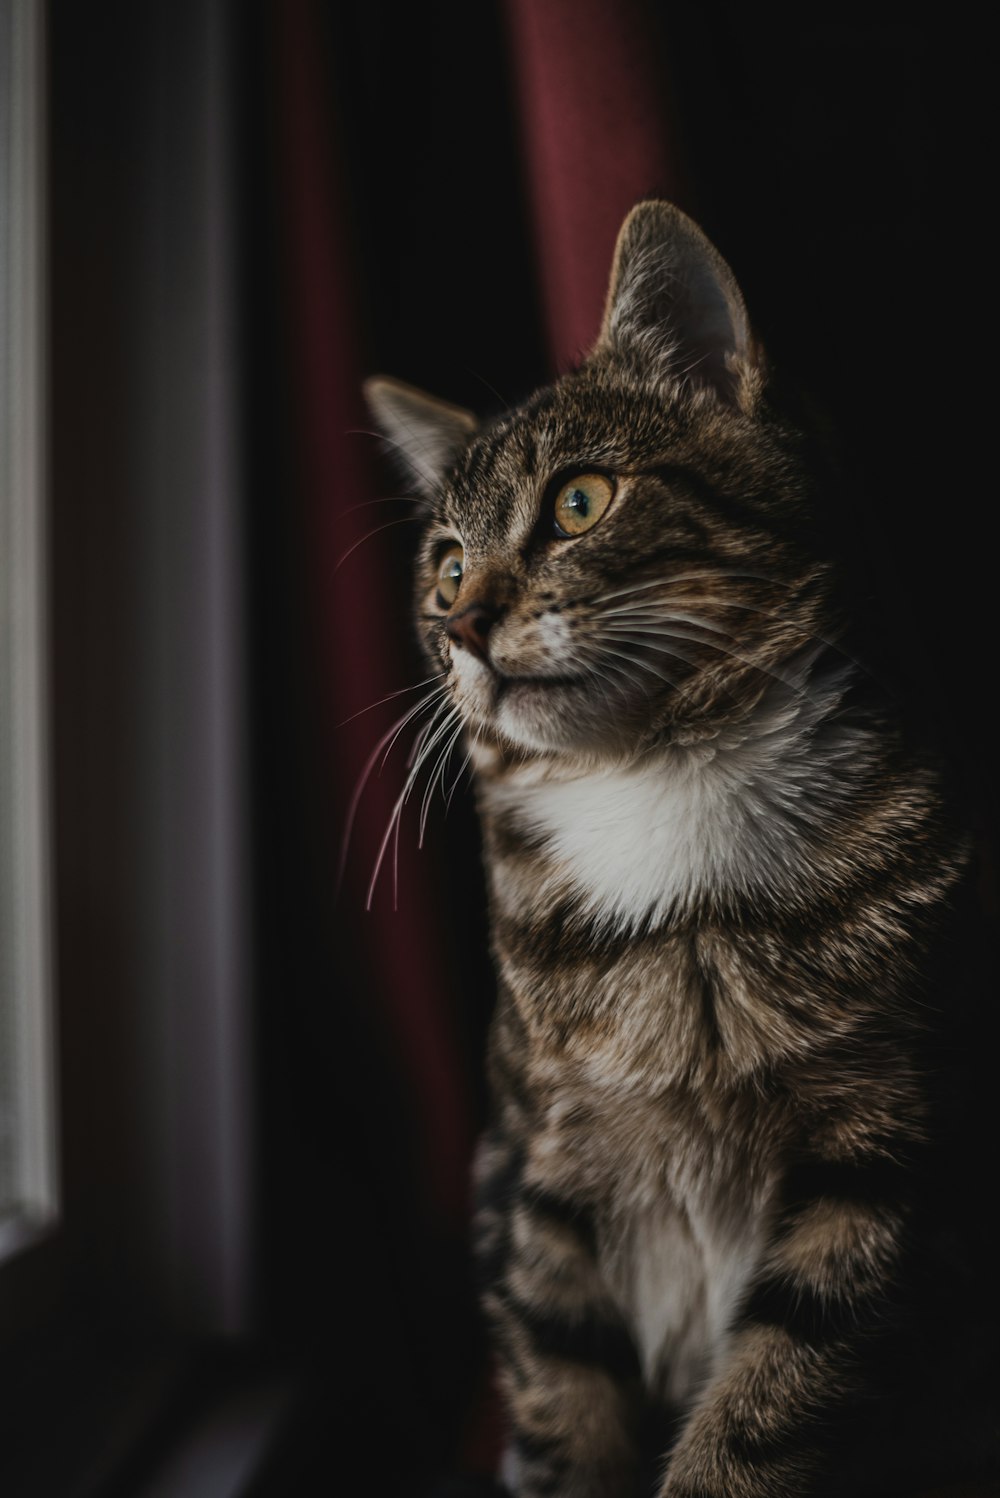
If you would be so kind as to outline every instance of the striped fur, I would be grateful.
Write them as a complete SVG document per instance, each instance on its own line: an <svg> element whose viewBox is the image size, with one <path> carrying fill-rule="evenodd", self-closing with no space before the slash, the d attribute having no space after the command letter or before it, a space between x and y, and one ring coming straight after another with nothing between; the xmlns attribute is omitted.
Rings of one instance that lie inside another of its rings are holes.
<svg viewBox="0 0 1000 1498"><path fill-rule="evenodd" d="M929 1175L949 1122L929 1063L941 1018L930 974L968 872L968 839L949 811L935 759L907 742L883 693L852 661L837 566L816 525L820 473L805 439L768 404L766 371L731 273L694 225L667 204L641 204L622 229L601 340L582 367L485 427L451 408L436 440L419 439L432 408L405 388L375 381L368 394L418 475L437 465L431 516L418 563L417 618L427 651L466 727L481 811L500 993L489 1049L494 1118L477 1155L476 1253L511 1425L505 1479L519 1498L623 1498L651 1482L663 1498L766 1498L838 1491L830 1454L869 1393L884 1392L884 1349L920 1321L909 1269L927 1244ZM614 476L615 499L595 528L569 538L553 533L552 495L565 478L588 470ZM437 559L461 544L462 582L450 605L435 590ZM652 1411L661 1435L651 1471L641 1465Z"/></svg>

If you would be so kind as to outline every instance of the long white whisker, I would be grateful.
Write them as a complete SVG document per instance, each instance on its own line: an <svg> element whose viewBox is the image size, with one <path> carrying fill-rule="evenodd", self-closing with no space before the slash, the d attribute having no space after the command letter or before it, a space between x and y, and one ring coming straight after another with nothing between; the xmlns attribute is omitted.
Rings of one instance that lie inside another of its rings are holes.
<svg viewBox="0 0 1000 1498"><path fill-rule="evenodd" d="M634 656L628 655L605 644L602 648L602 654L613 654L629 661L640 668L646 669L666 682L672 687L676 687L677 683L670 677L650 663ZM654 648L663 649L663 647L651 647Z"/></svg>
<svg viewBox="0 0 1000 1498"><path fill-rule="evenodd" d="M669 631L661 630L654 631L640 629L630 630L620 627L609 632L616 641L630 643L670 653L687 664L695 664L695 658L690 653L660 644L653 644L651 636L655 633L657 639L669 638L673 640L693 640L692 636L676 635ZM715 641L694 639L694 643L713 645Z"/></svg>
<svg viewBox="0 0 1000 1498"><path fill-rule="evenodd" d="M698 644L711 645L714 640L692 630L697 626L689 625L685 628L677 628L660 621L647 622L640 618L626 619L604 626L604 631L612 636L637 632L647 635L657 635ZM732 632L719 629L709 632L710 636L722 636L731 641L737 638Z"/></svg>
<svg viewBox="0 0 1000 1498"><path fill-rule="evenodd" d="M435 702L435 717L447 696L447 683L442 683L400 723L382 758L378 772L380 776L393 747L396 741L411 718L418 715L420 709L428 706L431 702ZM407 768L411 763L415 751L412 747L406 762ZM419 744L425 731L426 725L419 732L415 742Z"/></svg>
<svg viewBox="0 0 1000 1498"><path fill-rule="evenodd" d="M390 700L401 695L417 690L448 674L443 671L413 685L401 688L388 694L382 698L353 714L338 724L336 728L342 728L359 717Z"/></svg>
<svg viewBox="0 0 1000 1498"><path fill-rule="evenodd" d="M404 805L412 790L420 770L442 732L448 726L447 717L437 732L428 740L408 775L403 788L395 802L384 834L381 841L368 889L366 901L366 909L370 909L378 877L389 842Z"/></svg>
<svg viewBox="0 0 1000 1498"><path fill-rule="evenodd" d="M351 505L337 512L336 519L339 520L361 509L377 505L408 503L420 503L414 496L406 495L397 495L374 498Z"/></svg>
<svg viewBox="0 0 1000 1498"><path fill-rule="evenodd" d="M676 620L703 628L713 632L729 634L722 626L688 613L681 613L671 608L658 608L652 605L646 605L638 607L633 605L602 611L596 616L599 624L608 619L671 621Z"/></svg>
<svg viewBox="0 0 1000 1498"><path fill-rule="evenodd" d="M622 688L603 668L616 671L625 677L626 683L631 684L634 680L628 672L615 662L604 658L600 666L595 662L590 664L587 669L589 673L600 678L597 684L610 711L613 705L613 700L609 693L616 693L620 696Z"/></svg>
<svg viewBox="0 0 1000 1498"><path fill-rule="evenodd" d="M405 728L420 712L433 704L438 707L447 688L442 684L429 691L418 703L411 706L401 718L396 720L383 736L373 752L373 759L385 744L389 741L381 760L380 773L396 741Z"/></svg>
<svg viewBox="0 0 1000 1498"><path fill-rule="evenodd" d="M598 641L601 663L610 670L615 671L624 678L633 687L638 686L641 691L643 686L642 678L635 675L625 667L608 657L613 654L620 660L629 660L633 665L638 664L632 660L631 656L625 655L619 651L606 648L602 642Z"/></svg>
<svg viewBox="0 0 1000 1498"><path fill-rule="evenodd" d="M423 847L430 805L435 785L440 782L444 799L444 778L449 760L462 731L462 723L456 712L453 733L436 761L423 796L419 825L418 848Z"/></svg>
<svg viewBox="0 0 1000 1498"><path fill-rule="evenodd" d="M699 595L684 600L685 604L704 605L740 609L783 621L787 618L781 611L741 600L721 597L714 595ZM864 664L843 647L838 641L809 631L808 638L835 651L861 669L867 670ZM719 633L727 633L730 638L735 638L731 631L725 631L719 626L710 625L707 621L692 615L686 621L703 627L716 629ZM670 606L668 599L663 603L669 618L685 618L684 614ZM659 611L654 604L643 608L641 612L651 614ZM617 611L606 611L610 614ZM599 617L604 617L603 611Z"/></svg>
<svg viewBox="0 0 1000 1498"><path fill-rule="evenodd" d="M433 745L428 745L426 755L424 751L424 746L429 736L440 722L442 726L446 723L449 715L448 708L439 719L440 707L444 704L439 704L439 709L430 723L423 726L418 734L407 760L407 765L411 772L404 787L403 804L407 800L422 766L432 749ZM398 873L399 841L402 818L402 805L395 815L395 827L393 837L393 909L398 910Z"/></svg>
<svg viewBox="0 0 1000 1498"><path fill-rule="evenodd" d="M448 814L454 795L461 780L472 759L473 750L471 746L461 763L450 788L445 797L445 814Z"/></svg>
<svg viewBox="0 0 1000 1498"><path fill-rule="evenodd" d="M796 585L751 570L715 568L701 569L652 579L604 594L596 595L592 600L594 604L602 603L637 592L658 588L665 588L681 582L702 580L708 578L714 581L729 578L747 579L763 582L790 590Z"/></svg>
<svg viewBox="0 0 1000 1498"><path fill-rule="evenodd" d="M359 546L375 535L389 528L403 524L422 523L419 516L408 516L387 522L372 529L350 546L340 557L333 568L333 572L337 571Z"/></svg>
<svg viewBox="0 0 1000 1498"><path fill-rule="evenodd" d="M417 774L425 758L425 750L429 752L429 738L437 735L438 731L447 720L452 709L446 699L440 699L431 719L421 727L412 744L406 762L409 780L411 774Z"/></svg>
<svg viewBox="0 0 1000 1498"><path fill-rule="evenodd" d="M446 816L450 808L451 802L466 769L471 763L473 757L474 749L481 744L481 733L479 727L471 726L471 741L469 750L459 769L448 795L446 802Z"/></svg>
<svg viewBox="0 0 1000 1498"><path fill-rule="evenodd" d="M814 694L810 693L801 683L778 672L760 662L731 649L715 639L705 639L699 643L716 650L737 661L769 677L809 700L818 701ZM662 644L657 644L651 638L645 641L646 648L659 651L684 659L676 650ZM660 632L669 635L667 631Z"/></svg>
<svg viewBox="0 0 1000 1498"><path fill-rule="evenodd" d="M401 718L396 720L376 744L364 766L352 792L345 821L337 873L336 888L339 892L343 878L349 844L358 807L364 788L381 753L386 749L382 761L383 765L394 744L409 722L445 691L447 687L443 684L428 693L426 697L410 708Z"/></svg>

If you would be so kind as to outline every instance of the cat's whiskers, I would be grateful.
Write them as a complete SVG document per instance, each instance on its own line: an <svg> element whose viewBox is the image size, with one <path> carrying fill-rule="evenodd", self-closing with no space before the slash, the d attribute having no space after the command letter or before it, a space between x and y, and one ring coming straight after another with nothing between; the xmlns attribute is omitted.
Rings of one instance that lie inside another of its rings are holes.
<svg viewBox="0 0 1000 1498"><path fill-rule="evenodd" d="M390 693L356 712L336 725L338 729L344 727L366 713L371 711L396 697L418 690L447 675L447 671L441 671L422 681L396 690Z"/></svg>
<svg viewBox="0 0 1000 1498"><path fill-rule="evenodd" d="M621 660L628 660L634 665L640 664L620 651L610 651L598 638L596 642L599 650L602 664L610 670L615 671L626 680L631 687L643 690L644 684L641 677L637 676L618 663ZM612 653L619 659L613 661L609 658ZM597 669L596 663L590 669ZM610 682L613 687L614 682Z"/></svg>
<svg viewBox="0 0 1000 1498"><path fill-rule="evenodd" d="M365 542L377 534L395 526L406 524L423 523L421 516L406 516L385 523L375 527L357 540L341 555L332 569L335 574L345 561Z"/></svg>
<svg viewBox="0 0 1000 1498"><path fill-rule="evenodd" d="M415 736L405 763L406 770L414 772L414 783L420 767L417 763L418 759L423 763L422 754L423 748L439 721L437 711L429 724L424 724ZM390 826L394 821L393 842L393 908L398 910L398 865L399 843L402 815L401 806L398 813L394 810L394 816L390 821Z"/></svg>
<svg viewBox="0 0 1000 1498"><path fill-rule="evenodd" d="M443 798L447 801L445 792L444 781L448 763L462 732L463 723L457 711L451 725L454 730L437 760L427 783L422 800L419 825L418 848L423 847L431 799L436 784L440 783Z"/></svg>
<svg viewBox="0 0 1000 1498"><path fill-rule="evenodd" d="M437 487L437 477L432 455L426 445L419 436L407 423L401 422L409 436L409 444L404 444L389 436L385 432L359 428L346 429L345 435L362 435L371 437L396 449L402 454L407 468L416 467L432 490ZM415 501L429 511L432 508L428 501L419 496L414 496ZM422 457L427 459L427 468L417 461L417 454L415 450L419 450Z"/></svg>
<svg viewBox="0 0 1000 1498"><path fill-rule="evenodd" d="M602 621L609 619L623 619L628 620L639 618L659 620L666 613L673 619L719 633L728 633L721 624L714 623L669 607L660 608L654 604L646 604L639 607L634 606L625 606L601 612L598 617Z"/></svg>
<svg viewBox="0 0 1000 1498"><path fill-rule="evenodd" d="M467 372L480 382L500 402L501 406L505 408L509 407L511 403L503 397L493 384L491 383L476 370L466 365Z"/></svg>
<svg viewBox="0 0 1000 1498"><path fill-rule="evenodd" d="M410 718L408 717L399 724L382 758L378 773L381 774L391 751ZM426 706L437 697L437 707L441 706L441 701L446 695L448 690L447 683L443 682L433 693L429 694L421 706ZM414 745L420 745L428 725L424 725L418 733ZM416 750L412 746L406 762L407 768L411 764ZM417 716L417 709L414 710L411 716Z"/></svg>
<svg viewBox="0 0 1000 1498"><path fill-rule="evenodd" d="M466 770L472 762L473 748L471 744L469 749L465 756L445 797L445 815L449 812L453 798Z"/></svg>
<svg viewBox="0 0 1000 1498"><path fill-rule="evenodd" d="M790 591L794 590L795 585L775 577L744 569L732 569L716 566L711 568L699 569L655 578L606 593L596 595L591 600L593 604L600 604L641 591L666 588L678 583L708 579L716 582L722 579L735 578L763 582Z"/></svg>
<svg viewBox="0 0 1000 1498"><path fill-rule="evenodd" d="M430 724L423 724L415 735L404 762L404 767L407 772L410 770L426 739L427 735L435 720Z"/></svg>
<svg viewBox="0 0 1000 1498"><path fill-rule="evenodd" d="M802 681L782 674L761 662L728 647L715 638L707 638L697 642L707 647L716 650L737 661L765 675L806 699L816 701L820 700L803 685ZM642 635L643 639L634 642L644 644L645 648L661 651L683 659L677 650L661 643L654 643L654 637L675 639L679 638L691 640L692 636L680 636L664 626L653 627L636 625L636 633Z"/></svg>
<svg viewBox="0 0 1000 1498"><path fill-rule="evenodd" d="M602 647L602 654L611 654L622 658L641 668L646 669L664 681L673 688L677 689L678 683L664 672L656 668L652 663L626 653L604 643ZM676 658L685 659L676 652L672 652ZM655 648L664 649L664 647L651 647Z"/></svg>
<svg viewBox="0 0 1000 1498"><path fill-rule="evenodd" d="M683 605L703 605L739 609L786 622L788 616L782 611L738 599L721 597L716 595L697 595L683 599ZM803 638L821 645L836 652L846 660L863 671L869 672L869 667L841 645L839 641L811 631L802 631ZM732 631L723 631L719 625L711 625L706 621L692 615L688 622L701 624L704 628L713 628L728 634L730 638L736 638ZM668 599L663 601L663 608L667 609L671 617L682 618L682 614L671 606ZM651 615L660 611L656 605L648 605L642 611ZM606 611L609 615L616 611Z"/></svg>
<svg viewBox="0 0 1000 1498"><path fill-rule="evenodd" d="M432 730L426 738L415 761L410 769L403 787L394 804L385 832L381 841L367 893L366 909L370 909L378 877L389 843L396 831L397 838L396 847L398 853L398 823L405 805L415 786L421 770L443 735L451 727L451 715L456 712L456 708L441 700L437 705L434 719L429 726ZM394 897L398 891L394 881Z"/></svg>
<svg viewBox="0 0 1000 1498"><path fill-rule="evenodd" d="M471 740L467 754L461 764L446 798L445 811L446 817L450 808L452 800L466 770L471 765L475 749L481 745L482 739L480 727L474 724L465 724L466 728L470 734Z"/></svg>
<svg viewBox="0 0 1000 1498"><path fill-rule="evenodd" d="M412 706L381 736L368 758L355 785L349 802L341 844L336 883L338 892L342 883L350 840L359 803L365 787L381 754L382 760L379 773L399 736L410 722L443 696L447 688L447 683L441 683L430 690L425 697Z"/></svg>
<svg viewBox="0 0 1000 1498"><path fill-rule="evenodd" d="M608 632L616 641L642 645L647 644L650 636L655 633L657 637L666 636L675 640L710 645L715 642L708 640L702 640L697 637L658 629L654 631L640 626L629 627L624 625L609 628ZM686 664L695 664L696 658L691 653L675 648L672 653Z"/></svg>
<svg viewBox="0 0 1000 1498"><path fill-rule="evenodd" d="M412 504L421 502L414 496L410 495L397 495L373 498L356 503L338 511L336 518L338 520L361 509L377 505L406 503Z"/></svg>
<svg viewBox="0 0 1000 1498"><path fill-rule="evenodd" d="M592 679L601 678L596 683L609 710L613 708L613 699L608 692L620 694L622 689L595 661L586 664L585 668L587 676ZM624 669L614 662L604 659L602 664L610 669L617 670L620 675L625 675ZM626 681L631 682L631 676L625 676Z"/></svg>

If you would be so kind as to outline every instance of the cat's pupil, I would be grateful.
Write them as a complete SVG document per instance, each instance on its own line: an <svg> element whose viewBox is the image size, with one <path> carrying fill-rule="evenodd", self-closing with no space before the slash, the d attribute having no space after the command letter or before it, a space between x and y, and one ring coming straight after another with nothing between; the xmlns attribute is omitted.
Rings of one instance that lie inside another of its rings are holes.
<svg viewBox="0 0 1000 1498"><path fill-rule="evenodd" d="M589 501L587 495L582 489L576 488L567 496L565 503L566 507L575 511L585 518L589 512Z"/></svg>

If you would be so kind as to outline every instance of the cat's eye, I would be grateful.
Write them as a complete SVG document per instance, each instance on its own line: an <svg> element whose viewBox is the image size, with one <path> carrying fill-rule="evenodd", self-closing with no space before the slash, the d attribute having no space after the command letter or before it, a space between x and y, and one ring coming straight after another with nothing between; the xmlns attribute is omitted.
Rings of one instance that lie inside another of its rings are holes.
<svg viewBox="0 0 1000 1498"><path fill-rule="evenodd" d="M615 493L614 481L602 473L585 473L575 477L561 486L555 497L553 513L554 527L556 534L564 538L580 535L597 524L608 508Z"/></svg>
<svg viewBox="0 0 1000 1498"><path fill-rule="evenodd" d="M437 574L437 601L440 608L449 608L454 602L458 593L463 573L464 550L462 546L456 543L448 547L439 560Z"/></svg>

